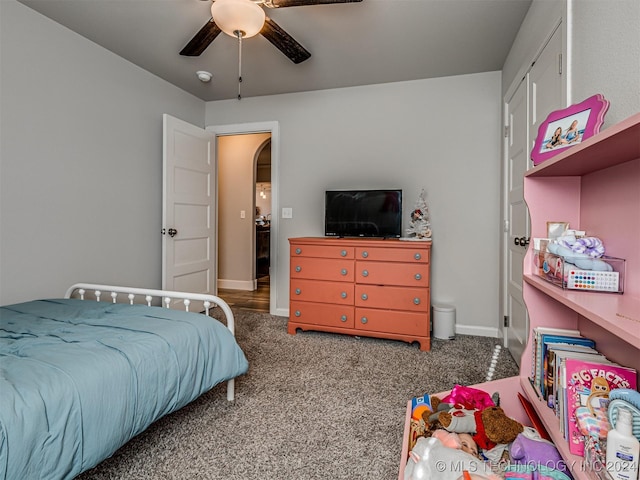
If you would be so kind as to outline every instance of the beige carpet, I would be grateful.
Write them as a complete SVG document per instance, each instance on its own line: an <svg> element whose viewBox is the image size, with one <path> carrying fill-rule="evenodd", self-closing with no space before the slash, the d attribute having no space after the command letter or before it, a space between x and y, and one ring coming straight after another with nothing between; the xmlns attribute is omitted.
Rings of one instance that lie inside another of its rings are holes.
<svg viewBox="0 0 640 480"><path fill-rule="evenodd" d="M287 319L238 309L236 315L238 341L246 353L250 366L249 372L236 380L236 401L230 404L225 400L226 385L220 385L181 410L160 420L97 467L81 475L79 479L223 479L227 480L394 479L398 476L406 401L413 396L446 390L458 383L468 385L484 381L498 339L461 335L450 341L434 339L431 352L420 352L417 346L401 342L310 332L289 335L285 332ZM516 364L504 348L498 358L494 379L517 374Z"/></svg>

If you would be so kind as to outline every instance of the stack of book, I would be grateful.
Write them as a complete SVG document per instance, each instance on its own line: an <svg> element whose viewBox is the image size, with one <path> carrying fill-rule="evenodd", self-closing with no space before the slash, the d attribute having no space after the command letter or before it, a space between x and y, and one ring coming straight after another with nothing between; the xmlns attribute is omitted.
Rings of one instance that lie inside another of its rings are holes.
<svg viewBox="0 0 640 480"><path fill-rule="evenodd" d="M533 350L531 370L531 383L540 396L555 413L559 420L560 430L569 443L570 453L582 456L584 452L584 435L580 432L576 419L576 412L583 408L605 415L608 402L608 391L618 388L637 388L637 370L616 364L597 351L595 343L592 339L583 337L578 330L538 327L533 329Z"/></svg>

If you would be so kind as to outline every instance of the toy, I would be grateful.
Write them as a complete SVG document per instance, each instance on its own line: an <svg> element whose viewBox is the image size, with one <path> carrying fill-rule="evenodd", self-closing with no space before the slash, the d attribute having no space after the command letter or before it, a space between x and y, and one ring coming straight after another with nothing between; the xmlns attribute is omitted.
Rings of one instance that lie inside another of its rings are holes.
<svg viewBox="0 0 640 480"><path fill-rule="evenodd" d="M457 480L463 475L463 471L472 472L477 479L488 480L500 480L498 476L492 473L488 465L464 451L454 448L446 447L438 438L432 437L428 438L420 437L411 452L404 471L404 480L430 479L447 480Z"/></svg>
<svg viewBox="0 0 640 480"><path fill-rule="evenodd" d="M486 408L482 410L471 410L454 408L448 412L439 412L438 419L441 425L449 431L460 433L471 433L475 442L482 448L486 450L490 450L498 444L504 444L512 442L524 429L523 425L507 416L501 408L496 406Z"/></svg>
<svg viewBox="0 0 640 480"><path fill-rule="evenodd" d="M578 253L565 246L555 243L549 243L547 246L547 251L553 254L563 257L566 262L575 265L583 270L602 271L613 271L613 267L607 262L591 257L586 253ZM559 278L561 278L562 272L559 273Z"/></svg>
<svg viewBox="0 0 640 480"><path fill-rule="evenodd" d="M489 394L481 390L471 387L460 385L455 385L450 394L443 398L442 402L452 405L457 404L461 405L469 409L481 409L479 410L496 405Z"/></svg>
<svg viewBox="0 0 640 480"><path fill-rule="evenodd" d="M564 473L568 473L565 463L555 446L551 442L541 439L533 439L523 434L519 434L511 445L510 450L511 459L515 464L540 467L544 466L551 469L558 470Z"/></svg>
<svg viewBox="0 0 640 480"><path fill-rule="evenodd" d="M576 238L576 236L572 234L566 234L556 239L556 242L561 245L568 248L575 253L585 254L592 258L599 258L603 256L605 252L604 246L601 240L596 237L586 237Z"/></svg>

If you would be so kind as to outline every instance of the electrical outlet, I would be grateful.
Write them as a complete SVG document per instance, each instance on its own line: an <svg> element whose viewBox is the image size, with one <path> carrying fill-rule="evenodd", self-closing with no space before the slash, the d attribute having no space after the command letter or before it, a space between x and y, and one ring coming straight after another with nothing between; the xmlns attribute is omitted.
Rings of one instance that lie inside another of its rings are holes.
<svg viewBox="0 0 640 480"><path fill-rule="evenodd" d="M240 213L240 217L241 219L245 219L246 217L246 212L245 210L241 210Z"/></svg>
<svg viewBox="0 0 640 480"><path fill-rule="evenodd" d="M286 208L282 208L282 218L292 218L292 208L284 207Z"/></svg>

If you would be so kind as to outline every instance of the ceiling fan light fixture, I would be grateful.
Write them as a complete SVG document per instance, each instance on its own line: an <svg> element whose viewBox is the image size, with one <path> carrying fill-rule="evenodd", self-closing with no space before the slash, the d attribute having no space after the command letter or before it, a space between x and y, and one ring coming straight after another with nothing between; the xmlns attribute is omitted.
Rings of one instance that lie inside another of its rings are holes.
<svg viewBox="0 0 640 480"><path fill-rule="evenodd" d="M263 26L265 21L265 12L259 5L250 0L215 0L211 7L211 13L214 20L218 27L225 33L235 38L239 37L237 32L241 32L241 36L244 38L252 37L259 33Z"/></svg>

